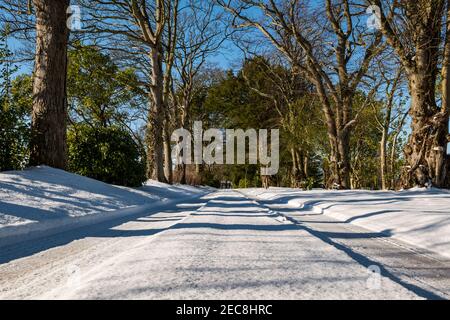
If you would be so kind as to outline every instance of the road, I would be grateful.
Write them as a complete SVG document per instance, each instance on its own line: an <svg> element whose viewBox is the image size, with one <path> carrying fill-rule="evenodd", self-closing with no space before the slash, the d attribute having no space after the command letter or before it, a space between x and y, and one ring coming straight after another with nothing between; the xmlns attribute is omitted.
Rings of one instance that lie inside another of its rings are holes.
<svg viewBox="0 0 450 320"><path fill-rule="evenodd" d="M0 299L308 299L429 299L450 298L450 264L400 243L362 229L341 224L319 215L301 215L294 210L255 201L236 191L221 191L184 203L174 204L156 212L149 212L72 231L53 236L0 249Z"/></svg>

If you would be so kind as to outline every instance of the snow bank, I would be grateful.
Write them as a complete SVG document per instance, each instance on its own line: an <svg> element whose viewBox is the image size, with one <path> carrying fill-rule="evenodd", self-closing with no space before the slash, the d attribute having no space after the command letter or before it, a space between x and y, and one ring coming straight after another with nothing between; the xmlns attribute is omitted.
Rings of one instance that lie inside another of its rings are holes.
<svg viewBox="0 0 450 320"><path fill-rule="evenodd" d="M272 188L268 190L252 189L245 192L247 194L270 204L287 205L291 207L300 208L299 213L314 214L324 214L346 223L351 223L365 228L375 232L381 232L420 248L428 250L450 258L450 192L436 189L417 189L399 192L367 191L358 190L354 191L334 191L316 190L305 192L291 189L277 188Z"/></svg>
<svg viewBox="0 0 450 320"><path fill-rule="evenodd" d="M160 205L166 204L172 200L189 197L207 192L207 188L198 188L187 186L171 186L154 181L148 181L145 186L137 189L115 186L63 171L47 167L37 167L25 171L9 172L0 173L0 247L11 243L57 232L134 213Z"/></svg>

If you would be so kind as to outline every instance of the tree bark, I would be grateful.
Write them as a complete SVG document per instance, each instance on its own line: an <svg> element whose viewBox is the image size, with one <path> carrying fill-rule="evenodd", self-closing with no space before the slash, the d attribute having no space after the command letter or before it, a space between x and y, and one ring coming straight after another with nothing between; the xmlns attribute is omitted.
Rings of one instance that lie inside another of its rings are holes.
<svg viewBox="0 0 450 320"><path fill-rule="evenodd" d="M380 142L380 165L381 185L383 190L385 190L389 189L387 178L387 142L388 132L387 128L383 128L381 141Z"/></svg>
<svg viewBox="0 0 450 320"><path fill-rule="evenodd" d="M395 82L392 89L392 92L388 94L388 100L385 112L386 112L383 121L381 128L380 154L380 166L381 184L382 190L388 190L389 186L387 176L388 172L387 163L387 146L389 134L389 129L391 124L393 103L394 93L396 89L398 82ZM390 173L393 174L393 168Z"/></svg>
<svg viewBox="0 0 450 320"><path fill-rule="evenodd" d="M392 189L396 189L397 187L396 178L394 173L395 171L396 147L397 149L398 138L400 134L400 130L399 129L394 135L391 147L390 164L391 179L390 180L390 186Z"/></svg>
<svg viewBox="0 0 450 320"><path fill-rule="evenodd" d="M330 174L328 178L327 185L328 188L346 189L351 189L350 178L350 153L349 155L350 137L349 132L345 129L336 129L336 125L334 121L331 120L328 124L328 135L330 146ZM333 124L329 123L333 121Z"/></svg>
<svg viewBox="0 0 450 320"><path fill-rule="evenodd" d="M173 183L173 165L171 153L171 136L169 130L169 124L167 118L164 125L164 167L165 177L168 183L171 184Z"/></svg>
<svg viewBox="0 0 450 320"><path fill-rule="evenodd" d="M307 153L303 158L303 168L304 174L306 179L309 179L309 157Z"/></svg>
<svg viewBox="0 0 450 320"><path fill-rule="evenodd" d="M291 187L294 188L298 188L300 185L301 180L299 176L299 172L298 161L297 153L295 149L292 146L291 151L292 166L291 173Z"/></svg>
<svg viewBox="0 0 450 320"><path fill-rule="evenodd" d="M448 122L448 113L442 111L437 108L434 95L436 79L435 76L425 69L419 68L416 72L410 75L411 108L410 115L412 119L411 127L412 131L408 142L404 149L406 161L408 165L404 173L402 181L404 187L420 186L424 186L431 183L437 187L443 187L446 176L446 162ZM422 64L431 63L424 57L419 55L419 60L423 60Z"/></svg>
<svg viewBox="0 0 450 320"><path fill-rule="evenodd" d="M446 170L448 123L448 90L450 86L447 82L450 44L449 45L450 31L448 22L450 8L448 0L421 0L400 2L396 4L404 11L405 23L408 29L402 33L398 33L395 24L395 18L392 14L386 15L380 0L369 0L380 8L381 28L390 45L394 48L400 59L408 77L411 104L410 115L412 119L411 132L408 142L404 149L405 159L407 164L402 175L402 184L404 188L415 186L424 186L432 184L438 187L445 187ZM437 106L435 94L442 37L441 30L446 7L447 9L447 21L442 72L443 78L443 103L441 109Z"/></svg>
<svg viewBox="0 0 450 320"><path fill-rule="evenodd" d="M33 77L33 103L30 148L30 165L46 165L57 168L65 169L67 165L67 148L66 139L67 103L66 88L67 66L67 47L69 32L67 25L67 9L69 5L69 0L32 0L36 13L36 44L35 63Z"/></svg>
<svg viewBox="0 0 450 320"><path fill-rule="evenodd" d="M408 142L404 149L407 166L403 179L403 187L411 187L415 185L422 186L432 183L438 187L442 187L446 172L444 168L446 149L446 136L448 124L448 114L442 113L436 105L435 88L437 80L437 73L441 32L441 19L429 19L417 24L416 30L416 49L414 61L411 68L407 69L411 99L410 115L412 119L411 127L412 131ZM436 6L430 5L431 15L437 15L441 13L441 7L436 2Z"/></svg>
<svg viewBox="0 0 450 320"><path fill-rule="evenodd" d="M152 70L151 101L152 101L149 115L150 135L148 143L148 155L154 155L151 158L153 170L153 177L159 181L166 183L168 182L165 176L164 167L164 130L165 110L163 94L163 84L162 55L162 50L159 44L152 48L150 57L152 64Z"/></svg>
<svg viewBox="0 0 450 320"><path fill-rule="evenodd" d="M190 122L190 116L189 118L190 110L190 98L192 94L192 92L190 84L188 82L184 91L182 107L181 118L181 127L188 130L188 126ZM184 162L179 166L180 176L180 184L185 184L187 183L186 176L187 166ZM196 172L200 174L200 171Z"/></svg>
<svg viewBox="0 0 450 320"><path fill-rule="evenodd" d="M325 182L327 188L347 189L351 188L350 181L350 162L348 150L349 149L350 137L349 133L342 122L344 120L342 116L338 115L344 106L340 105L334 109L338 112L333 112L330 102L328 98L323 84L319 78L315 82L316 89L321 102L327 126L327 133L330 146L330 155L329 174Z"/></svg>

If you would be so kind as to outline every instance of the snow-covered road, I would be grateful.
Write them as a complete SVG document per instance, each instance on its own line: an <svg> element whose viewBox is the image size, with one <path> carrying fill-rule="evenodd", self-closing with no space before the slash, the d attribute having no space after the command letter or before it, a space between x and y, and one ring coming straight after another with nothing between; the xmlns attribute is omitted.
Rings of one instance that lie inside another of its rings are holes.
<svg viewBox="0 0 450 320"><path fill-rule="evenodd" d="M322 216L297 215L294 210L277 206L275 214L269 204L254 201L235 191L222 191L181 204L173 204L162 210L124 218L1 249L0 254L0 299L12 298L65 299L311 299L397 299L448 298L450 294L450 265L363 229L342 224ZM276 213L286 214L287 220Z"/></svg>

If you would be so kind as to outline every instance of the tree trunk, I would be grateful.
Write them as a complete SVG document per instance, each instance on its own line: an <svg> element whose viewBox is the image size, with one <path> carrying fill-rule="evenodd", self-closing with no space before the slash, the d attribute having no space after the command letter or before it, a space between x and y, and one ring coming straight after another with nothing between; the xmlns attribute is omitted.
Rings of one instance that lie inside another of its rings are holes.
<svg viewBox="0 0 450 320"><path fill-rule="evenodd" d="M410 115L412 119L411 128L412 132L407 145L404 150L407 166L402 178L403 187L425 186L431 183L437 187L443 187L445 183L446 173L447 131L448 133L448 116L447 112L442 112L436 106L434 93L436 80L434 75L424 69L410 75L409 81L411 96L411 108Z"/></svg>
<svg viewBox="0 0 450 320"><path fill-rule="evenodd" d="M294 188L299 188L301 184L302 177L301 176L301 171L299 167L299 161L298 152L292 146L291 150L292 166L291 176L292 174L291 185Z"/></svg>
<svg viewBox="0 0 450 320"><path fill-rule="evenodd" d="M160 109L153 105L149 117L149 123L148 127L149 129L147 142L148 146L148 151L147 153L149 165L149 169L150 177L157 180L157 181L166 183L167 181L165 177L164 168L164 154L163 131L162 124L163 120L157 115L160 113Z"/></svg>
<svg viewBox="0 0 450 320"><path fill-rule="evenodd" d="M397 157L397 153L396 150L399 136L401 132L401 127L402 129L403 125L402 123L398 128L393 137L391 146L390 163L390 176L391 174L390 186L393 190L397 188L397 183L395 174L396 170L395 165L395 161ZM406 114L405 116L404 120L406 118ZM403 119L402 122L404 121Z"/></svg>
<svg viewBox="0 0 450 320"><path fill-rule="evenodd" d="M340 133L335 136L333 136L329 139L331 147L330 162L330 175L327 184L327 188L347 189L351 189L350 178L350 169L349 146L350 141L348 134Z"/></svg>
<svg viewBox="0 0 450 320"><path fill-rule="evenodd" d="M152 74L151 97L152 104L150 109L149 120L150 135L148 140L149 146L148 154L150 162L152 160L153 173L153 177L160 182L168 183L167 182L164 171L164 131L165 109L163 95L163 84L162 55L162 49L157 46L152 49L150 57L152 62Z"/></svg>
<svg viewBox="0 0 450 320"><path fill-rule="evenodd" d="M36 46L35 63L33 77L33 103L30 148L30 165L46 165L57 168L65 169L67 165L67 146L66 142L67 112L66 80L67 74L67 46L69 34L69 30L66 25L69 0L33 0L36 13Z"/></svg>
<svg viewBox="0 0 450 320"><path fill-rule="evenodd" d="M303 169L306 180L307 179L309 178L309 159L308 155L305 155L303 158Z"/></svg>
<svg viewBox="0 0 450 320"><path fill-rule="evenodd" d="M326 121L328 138L330 146L330 154L328 175L325 184L327 188L347 189L351 188L350 179L350 167L349 148L350 140L349 127L345 128L340 128L344 126L341 123L344 119L336 117L331 113L330 108L331 108L323 89L321 91L319 81L316 81L316 87L323 106ZM343 110L342 106L335 110Z"/></svg>
<svg viewBox="0 0 450 320"><path fill-rule="evenodd" d="M186 172L187 168L186 164L182 163L184 164L179 165L177 169L179 173L179 183L182 184L187 184L186 176Z"/></svg>
<svg viewBox="0 0 450 320"><path fill-rule="evenodd" d="M168 120L166 119L164 127L164 167L165 177L168 183L171 184L173 183L173 166L171 152L171 136L169 131L169 127Z"/></svg>
<svg viewBox="0 0 450 320"><path fill-rule="evenodd" d="M445 115L448 123L449 119L450 101L450 0L446 0L446 29L444 49L444 58L443 58L441 74L442 80L442 102L441 113ZM446 188L450 186L450 174L448 174L450 171L450 156L447 155L447 147L450 142L450 137L449 133L448 126L446 131L445 154L446 158L445 162L444 169L447 174L444 178L443 184Z"/></svg>
<svg viewBox="0 0 450 320"><path fill-rule="evenodd" d="M351 189L350 182L350 155L349 151L350 139L348 132L342 132L338 137L338 147L339 153L338 172L339 184L341 189Z"/></svg>
<svg viewBox="0 0 450 320"><path fill-rule="evenodd" d="M400 39L389 26L388 21L383 13L382 29L389 42L395 49L399 55L408 77L411 104L410 115L412 120L411 127L411 134L407 144L404 149L406 164L402 176L402 184L404 188L416 186L426 186L432 184L441 188L445 185L446 171L446 158L448 123L448 83L449 43L450 32L448 22L449 1L440 0L432 1L424 0L422 1L407 1L401 4L405 12L406 21L409 25L406 39ZM438 108L435 95L442 40L442 24L444 12L447 5L447 23L442 75L443 81L443 101L442 108ZM410 47L415 49L414 55L405 50L404 41L400 40L407 40Z"/></svg>
<svg viewBox="0 0 450 320"><path fill-rule="evenodd" d="M384 126L382 133L382 137L380 143L380 165L381 185L383 190L385 190L389 189L387 178L387 146L388 128Z"/></svg>
<svg viewBox="0 0 450 320"><path fill-rule="evenodd" d="M187 91L190 89L188 88L187 88L184 93L184 98L182 111L181 118L181 127L188 130L188 126L190 121L189 119L190 107L190 103L187 97L190 97L191 93L191 91ZM187 184L186 176L187 166L184 162L179 166L180 176L180 184ZM196 172L200 174L200 171ZM182 151L185 152L185 150ZM184 153L183 156L184 158Z"/></svg>

